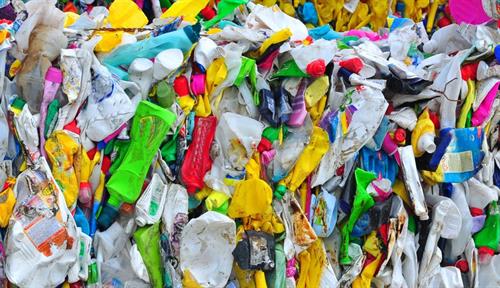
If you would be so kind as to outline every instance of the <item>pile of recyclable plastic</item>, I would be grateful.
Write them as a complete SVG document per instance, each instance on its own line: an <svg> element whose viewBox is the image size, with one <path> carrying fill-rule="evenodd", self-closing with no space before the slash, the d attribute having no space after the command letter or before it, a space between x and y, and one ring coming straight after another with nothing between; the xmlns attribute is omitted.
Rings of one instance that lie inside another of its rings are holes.
<svg viewBox="0 0 500 288"><path fill-rule="evenodd" d="M95 1L9 0L0 3L0 287L9 287L189 287L239 288L332 287L500 287L500 137L500 60L500 2L493 0L390 0L260 0Z"/></svg>

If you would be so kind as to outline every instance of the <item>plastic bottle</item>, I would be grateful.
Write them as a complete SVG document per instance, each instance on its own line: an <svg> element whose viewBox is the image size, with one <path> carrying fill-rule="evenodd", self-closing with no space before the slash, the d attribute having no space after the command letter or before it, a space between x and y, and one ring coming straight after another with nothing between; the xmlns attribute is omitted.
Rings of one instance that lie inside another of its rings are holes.
<svg viewBox="0 0 500 288"><path fill-rule="evenodd" d="M151 224L154 224L159 221L162 215L164 206L167 194L167 187L162 181L157 173L154 173L151 181L147 187L144 192L138 200L135 207L136 221L139 226L143 226Z"/></svg>
<svg viewBox="0 0 500 288"><path fill-rule="evenodd" d="M134 234L133 237L137 245L137 249L138 249L142 257L148 273L151 285L155 288L163 288L162 265L160 250L160 223L158 222L152 225L139 228L137 230Z"/></svg>
<svg viewBox="0 0 500 288"><path fill-rule="evenodd" d="M421 183L419 179L419 174L417 169L412 146L407 146L401 147L398 150L401 157L401 166L405 185L409 193L413 206L414 212L421 220L425 220L429 219L428 217L427 208L424 197Z"/></svg>
<svg viewBox="0 0 500 288"><path fill-rule="evenodd" d="M40 111L40 123L39 127L40 143L40 147L44 147L45 141L45 120L47 112L47 107L51 101L55 98L57 92L62 82L63 78L62 72L58 69L54 67L50 67L45 75L44 91L41 104ZM46 157L45 149L42 148L41 151L42 156Z"/></svg>
<svg viewBox="0 0 500 288"><path fill-rule="evenodd" d="M488 255L492 255L498 250L500 241L500 214L497 202L494 201L490 203L485 223L483 228L479 232L474 235L474 239L476 246L479 250L479 260L484 263L488 257Z"/></svg>
<svg viewBox="0 0 500 288"><path fill-rule="evenodd" d="M431 120L429 116L429 111L426 109L419 117L415 128L412 132L411 141L412 146L415 157L421 157L425 152L430 153L434 153L436 146L434 142L435 133L435 129L434 124Z"/></svg>
<svg viewBox="0 0 500 288"><path fill-rule="evenodd" d="M134 203L139 196L148 169L156 153L168 130L177 117L170 111L149 102L141 101L132 122L132 126L130 135L131 139L130 145L122 162L118 168L106 184L110 197L102 210L97 222L100 229L105 229L111 225L118 213L118 209L122 203Z"/></svg>
<svg viewBox="0 0 500 288"><path fill-rule="evenodd" d="M128 71L129 75L129 79L137 84L141 89L142 99L144 100L148 97L149 91L151 87L153 78L153 63L151 60L144 58L136 58L130 65Z"/></svg>

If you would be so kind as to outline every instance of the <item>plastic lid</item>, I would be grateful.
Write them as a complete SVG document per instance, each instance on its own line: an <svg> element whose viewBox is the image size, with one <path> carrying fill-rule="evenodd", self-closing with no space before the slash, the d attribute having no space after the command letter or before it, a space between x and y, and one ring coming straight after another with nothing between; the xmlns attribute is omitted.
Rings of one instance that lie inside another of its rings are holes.
<svg viewBox="0 0 500 288"><path fill-rule="evenodd" d="M460 259L455 263L455 267L456 267L463 273L465 273L469 271L469 267L467 261L464 259Z"/></svg>
<svg viewBox="0 0 500 288"><path fill-rule="evenodd" d="M306 72L313 77L320 77L320 76L324 75L326 69L326 65L324 60L322 59L318 59L309 63L306 68Z"/></svg>
<svg viewBox="0 0 500 288"><path fill-rule="evenodd" d="M357 57L346 60L338 62L340 66L352 72L359 74L364 65L361 59Z"/></svg>
<svg viewBox="0 0 500 288"><path fill-rule="evenodd" d="M470 212L473 217L477 216L484 215L484 210L479 208L471 207L470 210Z"/></svg>
<svg viewBox="0 0 500 288"><path fill-rule="evenodd" d="M180 96L185 96L190 94L189 91L189 84L188 79L184 76L178 76L174 81L173 86L176 93Z"/></svg>
<svg viewBox="0 0 500 288"><path fill-rule="evenodd" d="M398 128L394 133L394 139L399 143L403 143L406 139L406 131L404 129L400 128Z"/></svg>
<svg viewBox="0 0 500 288"><path fill-rule="evenodd" d="M62 71L54 67L49 67L45 75L45 80L50 81L56 83L62 83L63 77Z"/></svg>
<svg viewBox="0 0 500 288"><path fill-rule="evenodd" d="M282 200L282 198L286 192L286 186L281 184L278 184L276 188L274 194L275 197L280 200L281 198Z"/></svg>

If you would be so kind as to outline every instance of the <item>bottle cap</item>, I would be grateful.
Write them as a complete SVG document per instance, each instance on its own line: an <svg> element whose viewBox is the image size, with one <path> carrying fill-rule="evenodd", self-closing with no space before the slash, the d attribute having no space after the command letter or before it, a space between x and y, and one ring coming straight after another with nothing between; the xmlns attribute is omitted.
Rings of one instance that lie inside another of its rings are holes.
<svg viewBox="0 0 500 288"><path fill-rule="evenodd" d="M465 273L469 271L469 267L467 261L464 259L460 259L455 263L455 267L456 267L463 273Z"/></svg>
<svg viewBox="0 0 500 288"><path fill-rule="evenodd" d="M180 97L189 95L189 84L187 78L184 76L178 76L174 81L173 86L175 91Z"/></svg>
<svg viewBox="0 0 500 288"><path fill-rule="evenodd" d="M318 59L309 63L306 68L306 72L313 77L319 77L323 75L324 75L326 68L325 61L322 59Z"/></svg>

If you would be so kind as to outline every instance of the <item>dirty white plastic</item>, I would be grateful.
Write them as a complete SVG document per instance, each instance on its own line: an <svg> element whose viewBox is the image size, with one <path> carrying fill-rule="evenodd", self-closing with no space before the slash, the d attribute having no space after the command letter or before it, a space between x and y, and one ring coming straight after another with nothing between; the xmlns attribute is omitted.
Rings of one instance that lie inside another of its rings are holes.
<svg viewBox="0 0 500 288"><path fill-rule="evenodd" d="M159 81L165 78L175 71L182 65L184 58L183 52L179 49L173 48L175 49L168 49L161 52L156 55L153 70L153 75L155 80Z"/></svg>
<svg viewBox="0 0 500 288"><path fill-rule="evenodd" d="M217 55L217 45L214 41L207 37L200 37L199 41L194 50L194 61L202 66L206 69L207 69Z"/></svg>
<svg viewBox="0 0 500 288"><path fill-rule="evenodd" d="M236 245L236 226L234 220L222 214L212 211L208 211L199 217L191 220L184 228L181 239L180 260L180 267L183 272L189 271L196 281L203 287L223 287L227 282L231 273L233 262L233 257L232 252Z"/></svg>
<svg viewBox="0 0 500 288"><path fill-rule="evenodd" d="M478 288L479 286L478 279L479 281L479 268L478 251L475 245L473 238L470 238L466 246L465 251L465 257L469 266L469 270L468 275L470 287L474 288Z"/></svg>
<svg viewBox="0 0 500 288"><path fill-rule="evenodd" d="M165 208L164 206L162 217L161 216L162 221L163 229L169 233L169 234L173 233L175 220L178 215L185 215L187 218L188 210L188 195L185 187L181 185L177 184L170 184L165 202Z"/></svg>
<svg viewBox="0 0 500 288"><path fill-rule="evenodd" d="M8 148L9 134L9 130L6 116L0 106L0 161L2 161L7 153Z"/></svg>
<svg viewBox="0 0 500 288"><path fill-rule="evenodd" d="M159 221L163 213L165 202L167 195L168 187L163 183L158 174L154 173L151 181L143 193L138 200L135 207L135 220L138 226L143 226L147 225L154 224Z"/></svg>
<svg viewBox="0 0 500 288"><path fill-rule="evenodd" d="M37 130L39 119L39 114L34 115L29 111L28 105L24 105L24 106L20 113L14 117L14 124L18 133L18 137L21 143L25 148L28 153L28 157L33 161L40 157L40 152L38 151L39 139L38 128Z"/></svg>
<svg viewBox="0 0 500 288"><path fill-rule="evenodd" d="M414 233L409 230L404 245L403 252L405 256L404 262L403 260L402 265L402 273L406 282L408 287L416 288L418 281L418 269L417 250L417 242Z"/></svg>
<svg viewBox="0 0 500 288"><path fill-rule="evenodd" d="M416 165L414 153L411 145L407 145L409 146L399 147L398 150L400 155L402 172L404 180L404 182L412 202L414 211L417 216L422 220L428 220L428 213L424 198L422 186L419 178L419 174Z"/></svg>
<svg viewBox="0 0 500 288"><path fill-rule="evenodd" d="M426 53L448 53L463 50L469 48L471 44L460 34L460 26L456 24L451 24L437 30L432 36L430 40L424 44L423 49Z"/></svg>
<svg viewBox="0 0 500 288"><path fill-rule="evenodd" d="M98 260L106 261L114 257L120 253L124 248L127 241L128 241L128 237L123 228L118 222L114 222L107 230L103 231L97 231L94 237L94 241L93 245L99 259Z"/></svg>
<svg viewBox="0 0 500 288"><path fill-rule="evenodd" d="M260 142L262 133L264 126L262 122L231 112L225 112L220 119L216 130L215 139L219 149L218 155L214 161L211 171L205 176L205 181L209 187L217 191L223 192L229 195L229 189L223 182L224 178L229 174L235 176L242 172L255 148Z"/></svg>
<svg viewBox="0 0 500 288"><path fill-rule="evenodd" d="M450 62L445 65L438 75L434 82L429 88L439 92L441 104L440 107L440 129L451 128L455 128L456 124L456 108L462 85L461 70L460 71L461 65L464 60L471 52L471 50L462 50L455 55Z"/></svg>
<svg viewBox="0 0 500 288"><path fill-rule="evenodd" d="M476 78L480 81L493 77L499 77L500 79L500 65L498 64L494 65L490 67L486 62L482 61L480 61L479 65L478 65Z"/></svg>
<svg viewBox="0 0 500 288"><path fill-rule="evenodd" d="M439 270L442 257L442 251L436 246L440 237L447 239L453 239L459 236L462 223L462 218L459 210L452 200L443 196L426 194L426 201L433 209L433 214L431 227L429 232L420 264L419 273L419 285L428 285L432 278Z"/></svg>
<svg viewBox="0 0 500 288"><path fill-rule="evenodd" d="M466 246L469 241L471 237L472 223L472 217L470 213L469 207L465 195L465 189L464 189L467 184L467 182L463 183L457 183L453 184L453 192L451 196L451 199L455 204L459 210L462 217L462 223L461 228L459 233L459 237L450 240L450 243L446 247L449 251L446 256L454 262L465 250Z"/></svg>
<svg viewBox="0 0 500 288"><path fill-rule="evenodd" d="M79 247L78 242L78 232L75 222L68 209L63 195L51 173L48 164L42 156L33 168L29 168L19 175L15 187L18 201L15 208L14 215L20 211L23 201L36 201L35 196L44 192L35 190L34 194L30 194L30 188L49 183L54 191L55 201L58 208L57 215L50 217L39 215L39 224L33 224L30 229L31 233L25 232L24 225L31 224L21 222L27 219L24 215L20 218L12 217L7 232L5 247L6 256L5 273L9 281L21 287L54 287L64 282L67 274L78 258ZM51 245L49 256L41 253L29 237L36 237L36 241L50 241L50 237L61 229L65 229L68 237L73 239L72 245L66 240L61 246ZM35 225L40 229L46 228L42 237L41 232L35 233ZM49 208L41 204L38 209ZM56 228L57 230L51 232L49 228ZM38 175L35 179L33 175Z"/></svg>
<svg viewBox="0 0 500 288"><path fill-rule="evenodd" d="M452 266L448 266L444 267L440 267L439 272L430 280L429 287L433 287L454 288L463 288L464 286L460 270L456 267Z"/></svg>
<svg viewBox="0 0 500 288"><path fill-rule="evenodd" d="M81 48L73 49L61 49L60 62L60 66L63 73L63 78L62 89L64 93L68 95L68 99L75 99L61 108L58 115L59 119L57 129L61 129L67 124L74 120L80 108L88 97L92 90L91 81L91 67L93 55L89 50L94 48L89 48L87 44Z"/></svg>
<svg viewBox="0 0 500 288"><path fill-rule="evenodd" d="M479 263L478 287L498 287L500 284L500 255L493 255L488 263Z"/></svg>
<svg viewBox="0 0 500 288"><path fill-rule="evenodd" d="M393 111L388 115L387 116L388 119L394 122L399 126L412 132L416 125L417 121L417 116L414 110L408 107L401 108L403 109Z"/></svg>
<svg viewBox="0 0 500 288"><path fill-rule="evenodd" d="M152 85L153 77L153 62L146 58L136 58L130 65L128 70L129 74L129 80L133 81L140 87L143 101L148 97L149 91Z"/></svg>
<svg viewBox="0 0 500 288"><path fill-rule="evenodd" d="M133 99L130 99L125 90L120 84L125 82L121 82L116 81L109 71L105 67L98 63L97 59L95 59L92 68L96 76L92 80L92 93L89 95L87 104L77 117L78 126L88 138L96 142L102 141L108 136L117 130L125 123L133 117L138 103L141 98L141 93L135 95ZM133 82L127 82L134 85Z"/></svg>
<svg viewBox="0 0 500 288"><path fill-rule="evenodd" d="M133 244L129 251L131 261L130 262L132 268L136 274L139 278L147 283L151 283L150 282L149 276L141 255L139 251L138 252L137 244Z"/></svg>
<svg viewBox="0 0 500 288"><path fill-rule="evenodd" d="M470 207L482 209L485 209L487 205L493 201L498 201L498 192L494 189L489 187L475 178L472 178L467 181L469 186L470 193L468 193L467 198Z"/></svg>
<svg viewBox="0 0 500 288"><path fill-rule="evenodd" d="M299 68L305 73L307 65L315 60L320 59L324 60L324 63L329 63L333 58L337 49L335 42L321 39L315 41L311 44L307 46L300 46L291 50L290 53Z"/></svg>
<svg viewBox="0 0 500 288"><path fill-rule="evenodd" d="M256 29L254 28L266 27L275 32L279 31L285 28L289 28L292 32L291 41L304 40L308 35L308 31L306 25L298 19L290 16L281 11L277 6L271 7L266 7L259 4L254 4L253 2L249 2L247 6L251 11L245 23L246 27Z"/></svg>
<svg viewBox="0 0 500 288"><path fill-rule="evenodd" d="M311 185L315 187L323 184L334 176L336 169L340 167L355 155L373 136L376 132L382 120L388 105L381 91L365 85L363 90L353 92L351 97L352 105L355 105L357 110L353 115L346 134L343 136L342 129L338 127L335 141L330 145L329 149L320 162L317 172L313 177Z"/></svg>
<svg viewBox="0 0 500 288"><path fill-rule="evenodd" d="M92 244L92 238L81 231L81 227L77 227L79 238L79 242L78 244L80 248L78 258L71 269L68 274L68 282L72 283L76 282L80 280L86 281L88 277L88 269L91 262L91 257L90 252Z"/></svg>

